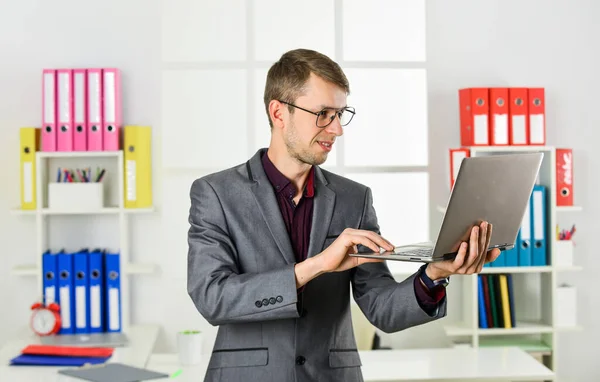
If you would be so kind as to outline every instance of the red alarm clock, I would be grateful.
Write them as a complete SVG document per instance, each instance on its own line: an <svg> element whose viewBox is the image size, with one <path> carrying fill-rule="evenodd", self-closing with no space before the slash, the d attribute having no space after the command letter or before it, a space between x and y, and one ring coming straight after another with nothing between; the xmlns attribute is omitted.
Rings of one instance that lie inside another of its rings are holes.
<svg viewBox="0 0 600 382"><path fill-rule="evenodd" d="M35 333L40 336L46 336L58 333L61 326L61 323L59 311L60 309L58 304L52 303L45 307L42 303L34 303L31 308L33 312L31 317L30 326Z"/></svg>

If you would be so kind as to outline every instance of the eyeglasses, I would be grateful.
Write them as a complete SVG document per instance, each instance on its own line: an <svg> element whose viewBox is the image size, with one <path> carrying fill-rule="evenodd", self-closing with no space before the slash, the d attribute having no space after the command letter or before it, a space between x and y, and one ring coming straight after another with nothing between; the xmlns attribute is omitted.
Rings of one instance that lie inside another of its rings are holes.
<svg viewBox="0 0 600 382"><path fill-rule="evenodd" d="M316 121L316 126L320 128L324 128L331 124L336 117L337 116L339 118L341 126L345 126L349 124L353 118L355 114L355 109L352 107L345 107L341 109L325 108L318 112L314 112L284 101L278 101L280 102L293 107L304 111L317 116Z"/></svg>

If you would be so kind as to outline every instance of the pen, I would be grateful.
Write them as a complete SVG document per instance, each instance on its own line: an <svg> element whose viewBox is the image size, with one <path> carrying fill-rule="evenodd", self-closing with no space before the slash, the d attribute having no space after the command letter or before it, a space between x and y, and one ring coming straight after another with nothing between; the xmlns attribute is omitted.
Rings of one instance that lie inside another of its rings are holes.
<svg viewBox="0 0 600 382"><path fill-rule="evenodd" d="M105 173L105 169L103 169L100 173L96 181L96 182L100 182L102 179Z"/></svg>
<svg viewBox="0 0 600 382"><path fill-rule="evenodd" d="M183 369L180 369L178 370L171 375L171 378L174 378L181 374L182 370Z"/></svg>

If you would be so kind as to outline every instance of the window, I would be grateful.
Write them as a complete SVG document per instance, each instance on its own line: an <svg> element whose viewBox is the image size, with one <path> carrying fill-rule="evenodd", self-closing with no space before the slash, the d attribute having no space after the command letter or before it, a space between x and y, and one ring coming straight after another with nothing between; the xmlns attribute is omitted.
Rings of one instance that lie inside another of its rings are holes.
<svg viewBox="0 0 600 382"><path fill-rule="evenodd" d="M425 42L425 0L310 0L302 2L274 0L244 0L210 1L181 0L177 2L164 2L163 19L163 39L162 164L164 168L206 173L239 164L270 143L270 132L262 98L267 70L285 51L304 46L325 53L340 64L348 76L352 92L347 102L356 108L357 114L337 143L324 167L371 187L383 235L395 244L429 240L429 197L426 47ZM392 270L404 270L414 264L391 264Z"/></svg>

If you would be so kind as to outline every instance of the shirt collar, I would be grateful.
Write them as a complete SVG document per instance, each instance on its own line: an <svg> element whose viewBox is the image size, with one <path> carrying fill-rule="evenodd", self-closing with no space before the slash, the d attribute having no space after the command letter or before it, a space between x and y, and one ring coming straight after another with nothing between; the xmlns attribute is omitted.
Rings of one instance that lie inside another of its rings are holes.
<svg viewBox="0 0 600 382"><path fill-rule="evenodd" d="M277 169L268 156L266 150L262 156L262 162L264 170L270 182L277 193L282 192L288 185L294 188L294 185ZM314 197L314 166L311 166L308 176L306 186L304 190L303 196L308 197Z"/></svg>

